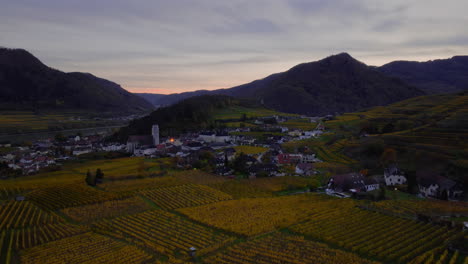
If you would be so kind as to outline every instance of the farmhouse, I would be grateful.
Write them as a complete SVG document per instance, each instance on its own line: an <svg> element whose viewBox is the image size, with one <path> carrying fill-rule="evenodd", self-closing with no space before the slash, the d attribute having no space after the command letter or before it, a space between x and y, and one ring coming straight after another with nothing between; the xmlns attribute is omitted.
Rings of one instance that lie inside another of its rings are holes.
<svg viewBox="0 0 468 264"><path fill-rule="evenodd" d="M347 173L349 174L337 175L331 177L328 183L327 189L333 190L339 192L356 192L354 193L371 191L379 188L379 184L374 178L368 178L364 177L361 173Z"/></svg>
<svg viewBox="0 0 468 264"><path fill-rule="evenodd" d="M402 171L398 169L399 168L395 165L388 166L390 167L384 169L384 176L385 182L387 186L391 186L405 184L407 181L407 179Z"/></svg>
<svg viewBox="0 0 468 264"><path fill-rule="evenodd" d="M309 176L313 174L314 174L314 165L310 163L298 163L295 168L295 173L297 174Z"/></svg>
<svg viewBox="0 0 468 264"><path fill-rule="evenodd" d="M460 185L456 182L452 180L442 176L435 174L432 172L419 172L417 176L419 191L423 196L428 197L432 197L441 199L458 199L462 197L463 191Z"/></svg>

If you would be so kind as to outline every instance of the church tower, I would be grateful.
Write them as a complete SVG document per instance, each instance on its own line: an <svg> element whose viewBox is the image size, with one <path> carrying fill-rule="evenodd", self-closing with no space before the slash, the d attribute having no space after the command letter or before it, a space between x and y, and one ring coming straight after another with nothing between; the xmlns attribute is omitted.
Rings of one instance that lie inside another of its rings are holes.
<svg viewBox="0 0 468 264"><path fill-rule="evenodd" d="M159 135L159 126L156 124L152 126L152 131L153 143L155 146L160 144Z"/></svg>

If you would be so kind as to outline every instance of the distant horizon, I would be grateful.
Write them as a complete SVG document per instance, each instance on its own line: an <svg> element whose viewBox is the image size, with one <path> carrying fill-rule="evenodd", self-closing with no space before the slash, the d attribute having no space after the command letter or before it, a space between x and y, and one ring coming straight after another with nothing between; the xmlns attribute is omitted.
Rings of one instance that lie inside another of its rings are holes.
<svg viewBox="0 0 468 264"><path fill-rule="evenodd" d="M439 60L450 59L457 56L468 56L468 55L458 54L449 55L448 57L438 58L424 59L422 58L418 60L396 59L381 63L382 64L370 64L354 56L349 52L344 51L333 54L328 55L314 60L310 60L297 63L283 70L269 73L263 76L258 77L255 79L247 80L243 82L238 83L228 87L217 87L209 89L207 88L202 88L191 90L180 91L174 92L157 92L152 91L147 88L140 88L143 90L139 90L139 88L132 87L126 87L120 83L116 82L115 80L109 79L98 74L93 72L76 70L66 71L50 64L39 57L38 55L31 51L24 48L18 47L9 47L1 45L0 44L0 48L13 49L23 49L31 53L36 57L43 63L48 66L61 71L69 73L70 72L78 72L89 73L101 78L103 78L116 83L122 86L126 90L132 93L138 93L157 94L166 95L182 93L199 91L203 90L210 91L221 89L227 89L248 83L253 81L262 79L272 74L284 72L290 69L299 64L313 62L321 60L330 56L337 55L343 53L347 53L355 59L359 61L364 63L369 66L374 66L378 67L392 62L399 61L427 62L430 61Z"/></svg>
<svg viewBox="0 0 468 264"><path fill-rule="evenodd" d="M274 72L268 74L262 77L258 77L258 78L247 81L227 87L221 87L210 89L205 89L203 88L194 90L190 90L179 92L164 93L154 92L147 91L145 87L143 91L132 91L122 86L124 88L130 92L135 93L157 94L166 95L183 93L188 92L193 92L205 90L206 91L212 91L220 89L227 89L252 82L256 80L260 80L267 77L272 74L278 73L285 72L290 69L297 65L302 63L306 63L318 61L327 57L327 56L313 61L305 61L294 65L282 71ZM377 65L373 64L369 64L355 57L348 52L341 52L336 54L330 54L329 56L335 55L342 53L347 53L357 60L364 63L369 66L379 67L392 62L399 61L422 62L427 62L431 61L440 60L450 59L454 57L461 56L468 56L468 55L458 54L452 55L448 57L442 58L436 58L424 60L425 59L417 60L413 60L397 59L393 60ZM137 88L131 88L134 89L139 89Z"/></svg>
<svg viewBox="0 0 468 264"><path fill-rule="evenodd" d="M89 72L97 76L116 82L129 91L168 94L205 89L210 90L232 87L284 71L300 63L315 61L344 51L368 65L380 65L397 60L424 61L445 58L468 51L468 15L468 0L454 0L447 2L431 0L426 1L342 0L321 1L317 0L235 0L231 1L193 0L166 1L160 0L139 0L135 1L113 0L91 1L22 0L3 2L0 11L0 45L28 50L49 66L67 72Z"/></svg>

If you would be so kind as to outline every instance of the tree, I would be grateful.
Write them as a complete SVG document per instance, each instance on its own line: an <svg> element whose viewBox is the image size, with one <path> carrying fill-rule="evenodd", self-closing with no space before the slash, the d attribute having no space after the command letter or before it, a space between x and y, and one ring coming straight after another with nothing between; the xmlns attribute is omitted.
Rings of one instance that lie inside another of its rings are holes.
<svg viewBox="0 0 468 264"><path fill-rule="evenodd" d="M393 132L395 127L392 123L389 123L385 125L382 129L382 134L389 133Z"/></svg>
<svg viewBox="0 0 468 264"><path fill-rule="evenodd" d="M381 184L379 188L378 199L378 200L382 200L385 199L386 195L386 191L385 186Z"/></svg>
<svg viewBox="0 0 468 264"><path fill-rule="evenodd" d="M92 174L90 174L92 173L88 170L86 174L86 176L85 180L88 185L92 186L96 186L96 176Z"/></svg>
<svg viewBox="0 0 468 264"><path fill-rule="evenodd" d="M61 133L57 133L54 138L55 140L55 141L59 142L63 142L67 140L67 138Z"/></svg>
<svg viewBox="0 0 468 264"><path fill-rule="evenodd" d="M102 183L102 179L103 181L104 174L100 168L99 167L96 171L95 177L95 181L98 183Z"/></svg>
<svg viewBox="0 0 468 264"><path fill-rule="evenodd" d="M241 121L244 122L247 120L247 116L246 113L243 113L241 116Z"/></svg>
<svg viewBox="0 0 468 264"><path fill-rule="evenodd" d="M448 200L448 191L444 189L445 190L442 190L440 197L441 200Z"/></svg>
<svg viewBox="0 0 468 264"><path fill-rule="evenodd" d="M395 149L391 148L385 148L380 158L380 162L383 167L387 167L389 164L393 164L396 163L397 159L397 152Z"/></svg>

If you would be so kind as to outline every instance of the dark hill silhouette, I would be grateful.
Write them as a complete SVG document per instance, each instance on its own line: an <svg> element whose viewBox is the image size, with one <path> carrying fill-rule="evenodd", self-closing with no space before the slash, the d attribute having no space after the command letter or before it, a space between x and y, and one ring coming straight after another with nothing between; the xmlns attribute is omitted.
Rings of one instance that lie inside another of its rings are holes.
<svg viewBox="0 0 468 264"><path fill-rule="evenodd" d="M406 61L395 61L384 65L378 68L378 70L384 73L401 79L410 84L415 86L428 93L448 93L462 91L468 89L468 56L455 56L449 59L442 59L424 62Z"/></svg>
<svg viewBox="0 0 468 264"><path fill-rule="evenodd" d="M319 115L353 111L372 106L385 105L408 98L424 94L421 90L408 85L396 78L390 77L356 60L346 53L341 53L316 62L304 63L296 66L285 72L271 75L263 79L228 89L222 89L211 91L200 91L169 95L161 98L158 103L162 105L169 105L177 101L200 93L209 94L219 94L242 98L249 98L254 99L268 107L283 112L315 115Z"/></svg>
<svg viewBox="0 0 468 264"><path fill-rule="evenodd" d="M28 52L21 49L14 49L0 48L0 109L35 110L43 109L64 110L79 110L119 112L137 112L151 110L153 106L141 98L127 91L117 84L88 73L65 73L51 68L45 65L38 59Z"/></svg>

